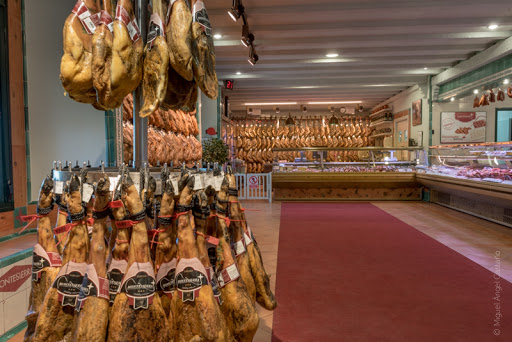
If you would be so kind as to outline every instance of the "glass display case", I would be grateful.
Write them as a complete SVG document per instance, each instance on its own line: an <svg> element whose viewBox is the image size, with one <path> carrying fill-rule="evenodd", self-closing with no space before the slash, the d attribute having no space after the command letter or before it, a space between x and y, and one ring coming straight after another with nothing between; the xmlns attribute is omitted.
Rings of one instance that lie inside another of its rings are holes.
<svg viewBox="0 0 512 342"><path fill-rule="evenodd" d="M461 179L466 179L491 182L497 183L512 184L512 142L502 142L498 143L490 143L459 145L452 145L432 146L429 150L429 155L430 165L418 168L417 172L431 175L446 176Z"/></svg>
<svg viewBox="0 0 512 342"><path fill-rule="evenodd" d="M413 172L417 166L425 166L427 161L425 150L419 147L405 147L395 148L373 147L347 148L304 147L302 148L276 148L272 150L274 158L273 167L273 172Z"/></svg>

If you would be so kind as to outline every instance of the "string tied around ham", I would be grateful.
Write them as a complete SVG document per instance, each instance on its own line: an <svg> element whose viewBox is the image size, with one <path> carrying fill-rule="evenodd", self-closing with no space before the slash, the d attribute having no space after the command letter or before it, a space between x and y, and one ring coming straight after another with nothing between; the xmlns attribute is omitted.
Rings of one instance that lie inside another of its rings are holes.
<svg viewBox="0 0 512 342"><path fill-rule="evenodd" d="M31 223L40 218L41 218L45 217L49 215L53 209L54 205L52 203L49 207L45 208L40 208L39 205L36 208L36 213L38 214L32 215L20 215L18 219L22 222L28 222L18 234L21 234L25 229L29 227Z"/></svg>
<svg viewBox="0 0 512 342"><path fill-rule="evenodd" d="M148 231L148 235L152 235L152 239L150 242L151 248L153 248L153 245L156 244L164 244L161 242L155 241L156 236L160 234L160 233L165 231L165 229L153 229Z"/></svg>
<svg viewBox="0 0 512 342"><path fill-rule="evenodd" d="M69 223L65 224L65 225L53 228L53 233L56 235L63 233L65 233L57 243L56 246L58 246L65 238L68 235L72 228L81 224L86 225L91 225L93 224L93 220L94 219L90 218L86 220L85 219L79 222Z"/></svg>

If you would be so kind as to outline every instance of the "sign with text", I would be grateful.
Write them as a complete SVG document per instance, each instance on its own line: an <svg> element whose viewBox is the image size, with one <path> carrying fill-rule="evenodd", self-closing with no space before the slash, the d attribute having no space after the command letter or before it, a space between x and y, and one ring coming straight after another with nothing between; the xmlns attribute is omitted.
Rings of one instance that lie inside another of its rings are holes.
<svg viewBox="0 0 512 342"><path fill-rule="evenodd" d="M473 143L486 142L487 112L441 112L441 144L449 144L453 143L456 144Z"/></svg>
<svg viewBox="0 0 512 342"><path fill-rule="evenodd" d="M27 279L31 276L32 272L32 265L16 265L18 266L13 266L10 270L6 271L4 275L0 279L0 292L16 292Z"/></svg>
<svg viewBox="0 0 512 342"><path fill-rule="evenodd" d="M249 188L252 189L257 189L259 186L259 177L257 176L253 176L249 177Z"/></svg>

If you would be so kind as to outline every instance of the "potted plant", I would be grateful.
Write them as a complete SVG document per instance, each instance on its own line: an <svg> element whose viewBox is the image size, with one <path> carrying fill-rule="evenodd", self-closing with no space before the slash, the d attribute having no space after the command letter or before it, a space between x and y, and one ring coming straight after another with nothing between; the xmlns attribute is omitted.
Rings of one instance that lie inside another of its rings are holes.
<svg viewBox="0 0 512 342"><path fill-rule="evenodd" d="M219 163L219 165L222 165L228 161L228 146L220 139L216 138L207 139L203 140L203 150L202 159L204 163Z"/></svg>

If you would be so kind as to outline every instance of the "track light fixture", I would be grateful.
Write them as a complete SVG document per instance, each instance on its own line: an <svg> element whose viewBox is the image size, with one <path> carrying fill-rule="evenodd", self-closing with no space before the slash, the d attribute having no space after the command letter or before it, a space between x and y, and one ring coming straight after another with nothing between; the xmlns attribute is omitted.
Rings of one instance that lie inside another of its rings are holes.
<svg viewBox="0 0 512 342"><path fill-rule="evenodd" d="M249 47L252 43L254 40L254 36L251 32L250 34L249 26L246 24L244 24L242 30L242 36L241 40L242 44L246 47Z"/></svg>
<svg viewBox="0 0 512 342"><path fill-rule="evenodd" d="M278 107L274 107L276 114L279 114L280 112L280 108Z"/></svg>
<svg viewBox="0 0 512 342"><path fill-rule="evenodd" d="M294 126L295 124L295 120L291 117L291 113L289 113L289 115L285 122L285 125L288 126Z"/></svg>
<svg viewBox="0 0 512 342"><path fill-rule="evenodd" d="M251 43L250 48L250 53L248 61L250 64L254 66L258 61L259 59L258 55L257 55L254 47Z"/></svg>
<svg viewBox="0 0 512 342"><path fill-rule="evenodd" d="M240 0L233 0L233 4L230 10L228 10L228 13L233 20L234 21L236 22L244 13L244 8Z"/></svg>

